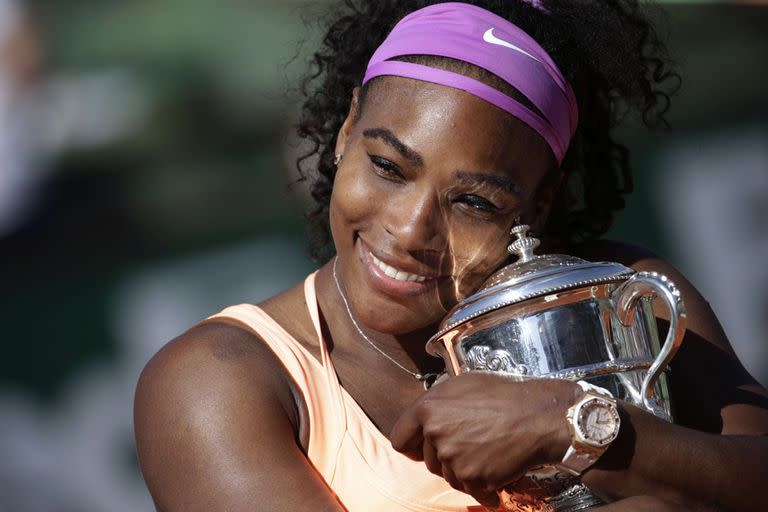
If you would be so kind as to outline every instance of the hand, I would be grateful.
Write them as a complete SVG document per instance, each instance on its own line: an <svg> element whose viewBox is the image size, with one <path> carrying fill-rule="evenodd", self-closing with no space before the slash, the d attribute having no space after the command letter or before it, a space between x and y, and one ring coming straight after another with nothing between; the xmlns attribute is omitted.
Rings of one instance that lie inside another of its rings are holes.
<svg viewBox="0 0 768 512"><path fill-rule="evenodd" d="M452 487L472 495L483 505L494 507L498 505L496 490L514 482L535 466L560 462L570 443L570 437L565 419L567 410L584 393L579 386L570 381L550 379L532 379L520 381L508 376L486 372L469 372L432 387L404 412L392 429L390 437L394 448L415 460L423 460L430 471L445 478Z"/></svg>

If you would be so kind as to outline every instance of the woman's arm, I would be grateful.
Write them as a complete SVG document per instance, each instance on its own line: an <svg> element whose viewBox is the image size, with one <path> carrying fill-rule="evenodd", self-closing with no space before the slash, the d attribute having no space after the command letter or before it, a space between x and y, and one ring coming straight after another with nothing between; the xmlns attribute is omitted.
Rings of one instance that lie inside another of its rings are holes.
<svg viewBox="0 0 768 512"><path fill-rule="evenodd" d="M135 398L135 431L141 470L157 508L161 512L282 510L344 512L343 508L302 452L297 439L299 413L284 371L275 356L258 338L236 327L208 322L193 329L164 347L147 365L140 378Z"/></svg>
<svg viewBox="0 0 768 512"><path fill-rule="evenodd" d="M676 424L671 426L632 406L624 406L624 422L620 437L592 470L585 474L584 481L592 487L614 497L645 493L655 494L704 510L716 509L762 510L760 494L768 482L768 393L748 373L739 361L709 304L685 277L667 262L643 249L606 241L602 250L637 270L653 270L667 275L681 290L687 312L687 332L680 350L671 363L670 385ZM669 314L661 301L655 301L654 311L665 325Z"/></svg>
<svg viewBox="0 0 768 512"><path fill-rule="evenodd" d="M768 467L765 463L768 453L768 437L751 435L720 435L707 433L668 423L625 403L622 407L622 426L619 438L595 465L584 474L582 480L593 492L614 500L622 497L649 494L686 506L691 510L712 511L730 510L749 511L761 511L765 509L764 489L768 481Z"/></svg>

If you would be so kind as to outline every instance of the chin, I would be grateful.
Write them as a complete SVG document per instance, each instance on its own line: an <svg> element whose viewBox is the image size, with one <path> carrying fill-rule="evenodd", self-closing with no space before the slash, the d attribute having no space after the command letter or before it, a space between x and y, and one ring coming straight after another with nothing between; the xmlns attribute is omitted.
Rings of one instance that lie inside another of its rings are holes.
<svg viewBox="0 0 768 512"><path fill-rule="evenodd" d="M360 319L365 326L380 333L398 336L413 334L422 334L427 337L437 332L440 321L444 318L445 314L443 311L430 313L428 312L419 312L403 307L399 307L394 311L387 311L388 308L382 308L378 310L384 313Z"/></svg>

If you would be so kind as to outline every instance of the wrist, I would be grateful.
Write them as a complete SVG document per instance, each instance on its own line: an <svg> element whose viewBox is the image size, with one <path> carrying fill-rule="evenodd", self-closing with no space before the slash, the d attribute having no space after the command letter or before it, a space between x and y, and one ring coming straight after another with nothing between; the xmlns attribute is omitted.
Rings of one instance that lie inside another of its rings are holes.
<svg viewBox="0 0 768 512"><path fill-rule="evenodd" d="M569 408L583 396L584 392L582 388L574 382L565 380L553 380L554 388L554 397L552 401L551 413L548 417L546 426L548 434L545 438L542 453L542 458L545 464L556 464L560 462L571 444L571 435L566 418Z"/></svg>
<svg viewBox="0 0 768 512"><path fill-rule="evenodd" d="M583 395L567 410L566 421L570 436L570 445L558 466L563 471L578 475L585 471L597 462L618 436L621 424L617 402L608 390L591 385L579 380L578 385L583 389Z"/></svg>

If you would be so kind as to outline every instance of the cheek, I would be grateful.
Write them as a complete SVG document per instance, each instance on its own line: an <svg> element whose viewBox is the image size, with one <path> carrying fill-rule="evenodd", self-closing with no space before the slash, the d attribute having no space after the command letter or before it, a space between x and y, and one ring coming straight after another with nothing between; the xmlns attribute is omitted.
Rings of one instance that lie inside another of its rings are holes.
<svg viewBox="0 0 768 512"><path fill-rule="evenodd" d="M482 229L476 228L454 227L451 231L451 237L450 250L452 262L452 274L454 278L454 292L455 299L459 300L475 292L491 274L509 262L509 255L506 249L510 241L508 234L508 228L505 224Z"/></svg>
<svg viewBox="0 0 768 512"><path fill-rule="evenodd" d="M358 229L375 213L375 206L381 202L376 199L375 191L367 185L360 173L354 171L353 163L349 161L347 165L340 166L334 182L330 206L330 218L332 233L334 240L337 244L350 234L341 232L349 228Z"/></svg>

